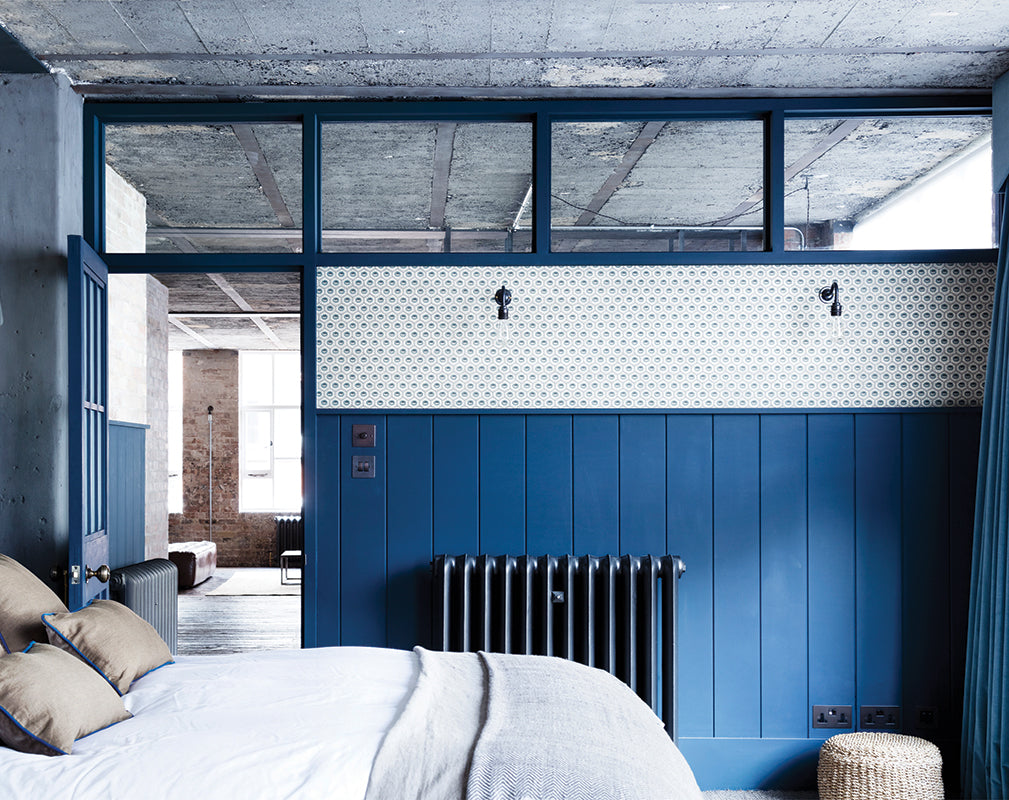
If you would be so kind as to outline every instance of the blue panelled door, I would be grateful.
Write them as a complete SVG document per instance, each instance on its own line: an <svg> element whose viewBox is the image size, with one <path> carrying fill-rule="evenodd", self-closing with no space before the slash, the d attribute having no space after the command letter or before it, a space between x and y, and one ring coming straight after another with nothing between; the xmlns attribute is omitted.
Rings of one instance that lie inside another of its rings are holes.
<svg viewBox="0 0 1009 800"><path fill-rule="evenodd" d="M70 498L67 591L68 606L72 610L82 607L94 598L107 596L108 566L107 499L108 446L107 267L98 255L78 236L69 236L68 242L69 394L69 494Z"/></svg>

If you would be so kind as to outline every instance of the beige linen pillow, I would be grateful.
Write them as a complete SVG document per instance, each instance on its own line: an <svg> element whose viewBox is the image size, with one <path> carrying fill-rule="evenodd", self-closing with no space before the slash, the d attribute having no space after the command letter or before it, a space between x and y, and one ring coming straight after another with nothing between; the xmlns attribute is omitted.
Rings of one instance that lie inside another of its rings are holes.
<svg viewBox="0 0 1009 800"><path fill-rule="evenodd" d="M2 656L0 660L0 742L13 749L32 754L49 755L69 754L75 740L131 717L122 700L104 680L80 660L51 645L33 643L26 652Z"/></svg>
<svg viewBox="0 0 1009 800"><path fill-rule="evenodd" d="M67 608L50 588L31 572L10 557L0 554L0 646L8 653L19 653L33 641L46 641L46 632L41 620L41 614L51 612L66 612Z"/></svg>
<svg viewBox="0 0 1009 800"><path fill-rule="evenodd" d="M174 662L169 648L153 626L122 604L109 600L97 600L75 612L53 613L42 615L50 643L78 656L93 667L121 694L125 694L133 681L160 667Z"/></svg>

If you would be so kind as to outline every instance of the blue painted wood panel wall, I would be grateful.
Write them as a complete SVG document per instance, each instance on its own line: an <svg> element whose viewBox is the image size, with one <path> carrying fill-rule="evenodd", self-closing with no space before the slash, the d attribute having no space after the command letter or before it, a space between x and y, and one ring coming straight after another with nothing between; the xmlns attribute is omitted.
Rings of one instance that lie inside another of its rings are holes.
<svg viewBox="0 0 1009 800"><path fill-rule="evenodd" d="M906 731L941 741L955 774L979 421L979 411L853 412L849 413L417 414L355 415L319 413L319 574L329 576L319 611L319 643L408 647L429 642L428 563L434 553L670 553L682 555L689 568L680 585L679 742L704 787L716 788L802 785L813 780L817 748L831 732L811 728L812 704L902 706ZM376 479L350 478L351 455L368 453L377 457ZM377 448L352 448L350 425L377 424ZM938 727L924 730L917 723L920 708L937 710Z"/></svg>
<svg viewBox="0 0 1009 800"><path fill-rule="evenodd" d="M145 449L147 425L109 421L108 521L109 543L108 564L113 569L145 561L146 500L145 495Z"/></svg>

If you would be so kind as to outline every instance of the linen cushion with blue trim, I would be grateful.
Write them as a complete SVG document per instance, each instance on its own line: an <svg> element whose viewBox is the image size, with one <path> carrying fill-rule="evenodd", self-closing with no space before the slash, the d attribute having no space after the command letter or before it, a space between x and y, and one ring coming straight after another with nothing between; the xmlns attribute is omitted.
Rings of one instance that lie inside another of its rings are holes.
<svg viewBox="0 0 1009 800"><path fill-rule="evenodd" d="M49 612L66 612L67 608L53 591L46 584L18 562L0 553L0 647L9 654L23 651L33 640L46 641L46 632L41 620L41 614Z"/></svg>
<svg viewBox="0 0 1009 800"><path fill-rule="evenodd" d="M69 754L75 740L131 717L119 695L98 675L80 660L53 646L31 643L25 652L5 655L0 660L0 742L13 749L32 754L49 755Z"/></svg>
<svg viewBox="0 0 1009 800"><path fill-rule="evenodd" d="M50 643L78 656L94 668L121 694L125 694L134 680L160 667L174 662L169 648L153 626L124 605L113 600L94 600L91 604L75 612L43 614L43 618Z"/></svg>

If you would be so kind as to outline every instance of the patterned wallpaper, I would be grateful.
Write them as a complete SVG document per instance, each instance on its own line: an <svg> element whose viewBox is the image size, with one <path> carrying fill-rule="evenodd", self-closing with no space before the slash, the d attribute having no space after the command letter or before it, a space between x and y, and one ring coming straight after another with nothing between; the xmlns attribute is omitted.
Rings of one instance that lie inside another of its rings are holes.
<svg viewBox="0 0 1009 800"><path fill-rule="evenodd" d="M318 407L343 410L446 409L711 409L935 407L976 406L981 404L994 282L994 264L878 265L563 267L326 267L318 274ZM837 279L844 311L842 335L832 332L828 306L820 301L817 291ZM510 321L499 324L493 294L504 282L513 293Z"/></svg>

